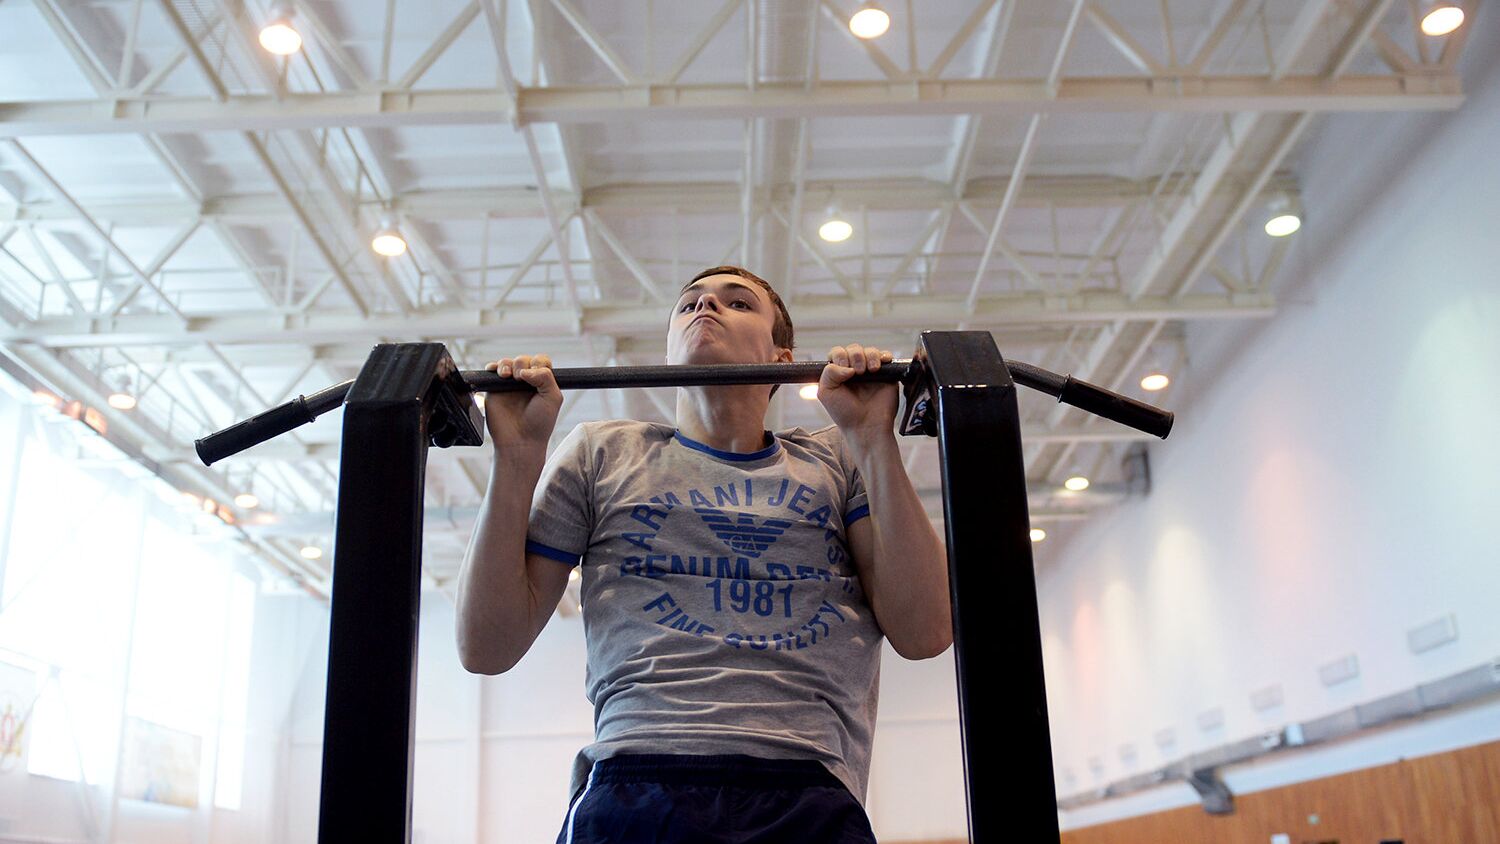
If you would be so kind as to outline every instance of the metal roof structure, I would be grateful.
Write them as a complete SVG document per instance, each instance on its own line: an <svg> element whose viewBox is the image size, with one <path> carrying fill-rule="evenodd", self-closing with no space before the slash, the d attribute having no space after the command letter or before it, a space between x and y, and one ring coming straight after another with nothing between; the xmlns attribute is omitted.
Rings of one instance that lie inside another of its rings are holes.
<svg viewBox="0 0 1500 844"><path fill-rule="evenodd" d="M303 49L282 59L256 44L274 10L258 0L17 0L0 4L0 347L13 364L49 388L100 407L122 385L140 398L134 411L106 410L112 435L177 486L222 501L252 490L263 505L238 517L242 540L314 591L326 591L329 560L303 560L297 549L331 531L339 423L330 418L207 470L195 462L191 439L297 395L352 377L375 341L443 340L465 369L517 352L549 351L558 366L661 362L669 300L696 269L728 262L751 267L779 287L798 329L799 357L821 359L831 344L858 341L909 354L918 329L965 327L994 331L1003 353L1172 407L1171 393L1147 395L1136 384L1147 369L1181 372L1184 326L1276 317L1272 290L1290 242L1260 231L1269 202L1297 203L1296 145L1322 113L1456 109L1464 29L1438 39L1420 34L1416 0L887 0L891 31L868 42L849 33L850 0L384 0L297 0L290 11ZM1076 520L1125 493L1123 459L1144 436L1031 395L1022 397L1036 523ZM486 451L455 451L430 458L428 576L439 586L453 577L489 472ZM669 392L570 395L558 428L606 416L670 420ZM940 517L935 447L906 439L907 468ZM827 424L819 406L783 389L772 403L775 426ZM368 241L384 224L399 228L410 248L398 258L376 256ZM835 245L815 235L831 208L853 224L854 237ZM1086 494L1062 493L1060 482L1075 471L1096 480Z"/></svg>

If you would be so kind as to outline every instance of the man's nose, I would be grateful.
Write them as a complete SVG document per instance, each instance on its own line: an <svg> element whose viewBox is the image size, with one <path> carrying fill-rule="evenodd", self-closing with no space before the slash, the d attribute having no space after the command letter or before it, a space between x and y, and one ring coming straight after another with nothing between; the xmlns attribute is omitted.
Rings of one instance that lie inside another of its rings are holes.
<svg viewBox="0 0 1500 844"><path fill-rule="evenodd" d="M715 295L711 293L706 293L701 295L697 302L697 306L695 310L700 311L707 307L715 311L720 310L720 304Z"/></svg>

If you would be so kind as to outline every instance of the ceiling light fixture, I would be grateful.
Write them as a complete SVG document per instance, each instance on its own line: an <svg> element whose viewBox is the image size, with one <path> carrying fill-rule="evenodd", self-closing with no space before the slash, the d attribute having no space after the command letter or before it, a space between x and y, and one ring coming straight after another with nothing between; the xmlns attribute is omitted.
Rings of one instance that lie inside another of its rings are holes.
<svg viewBox="0 0 1500 844"><path fill-rule="evenodd" d="M308 545L300 548L300 555L305 559L312 560L316 560L321 558L323 552L318 546L312 545Z"/></svg>
<svg viewBox="0 0 1500 844"><path fill-rule="evenodd" d="M1454 31L1463 24L1465 17L1463 10L1455 4L1438 2L1429 4L1425 10L1420 25L1422 31L1428 36L1440 36L1448 34Z"/></svg>
<svg viewBox="0 0 1500 844"><path fill-rule="evenodd" d="M853 227L840 213L837 202L830 201L826 211L826 220L819 226L818 233L821 239L830 243L841 243L849 239L853 233Z"/></svg>
<svg viewBox="0 0 1500 844"><path fill-rule="evenodd" d="M1032 528L1029 533L1030 539L1033 543L1040 542L1046 538L1047 534L1045 530L1038 528Z"/></svg>
<svg viewBox="0 0 1500 844"><path fill-rule="evenodd" d="M1074 476L1067 479L1064 483L1064 487L1069 490L1075 492L1082 491L1088 488L1090 484L1089 480L1085 477L1081 476Z"/></svg>
<svg viewBox="0 0 1500 844"><path fill-rule="evenodd" d="M1269 205L1270 216L1264 225L1265 233L1272 237L1284 237L1294 233L1300 229L1301 220L1290 200L1283 195L1273 200Z"/></svg>
<svg viewBox="0 0 1500 844"><path fill-rule="evenodd" d="M813 383L803 385L799 390L799 395L802 399L809 400L817 400L818 396L818 385Z"/></svg>
<svg viewBox="0 0 1500 844"><path fill-rule="evenodd" d="M371 241L371 247L376 253L386 257L396 257L404 254L407 249L407 243L400 233L389 220L385 220Z"/></svg>
<svg viewBox="0 0 1500 844"><path fill-rule="evenodd" d="M1147 375L1141 379L1140 386L1147 391L1159 391L1166 388L1170 383L1170 378L1165 374L1159 372L1155 372Z"/></svg>
<svg viewBox="0 0 1500 844"><path fill-rule="evenodd" d="M252 493L245 492L236 496L234 500L236 505L243 509L253 509L259 506L259 498Z"/></svg>
<svg viewBox="0 0 1500 844"><path fill-rule="evenodd" d="M859 38L868 40L876 38L886 33L889 29L891 21L889 14L872 0L868 0L849 18L849 27L851 32Z"/></svg>
<svg viewBox="0 0 1500 844"><path fill-rule="evenodd" d="M133 395L128 377L121 377L118 383L118 388L107 397L108 406L118 410L127 411L134 409L137 405L137 398Z"/></svg>
<svg viewBox="0 0 1500 844"><path fill-rule="evenodd" d="M834 243L840 243L846 241L852 236L853 228L851 224L841 218L836 217L826 221L820 226L818 231L820 238L827 242Z"/></svg>
<svg viewBox="0 0 1500 844"><path fill-rule="evenodd" d="M292 26L290 10L283 6L277 6L272 9L270 19L260 31L258 38L259 42L264 49L276 55L286 56L294 54L301 49L303 39L298 31Z"/></svg>

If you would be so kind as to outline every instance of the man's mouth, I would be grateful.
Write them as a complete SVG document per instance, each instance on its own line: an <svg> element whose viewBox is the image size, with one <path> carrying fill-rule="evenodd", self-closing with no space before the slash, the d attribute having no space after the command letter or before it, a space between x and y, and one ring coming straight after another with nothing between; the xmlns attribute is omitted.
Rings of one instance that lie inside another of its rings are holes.
<svg viewBox="0 0 1500 844"><path fill-rule="evenodd" d="M707 320L722 325L722 324L717 318L707 314L701 314L689 322L689 327L703 320Z"/></svg>

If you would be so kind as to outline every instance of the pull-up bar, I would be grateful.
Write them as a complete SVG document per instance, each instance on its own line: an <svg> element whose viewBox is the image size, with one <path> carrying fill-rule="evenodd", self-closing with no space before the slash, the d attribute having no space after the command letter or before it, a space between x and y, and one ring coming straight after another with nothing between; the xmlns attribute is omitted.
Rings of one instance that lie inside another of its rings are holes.
<svg viewBox="0 0 1500 844"><path fill-rule="evenodd" d="M552 370L561 390L807 383L817 383L827 362L789 362L785 363L556 368ZM1173 423L1173 414L1099 387L1018 361L1007 361L1007 367L1014 382L1057 397L1059 401L1165 439ZM196 451L206 466L307 423L342 404L354 381L350 380L295 399L196 441ZM459 372L468 389L477 392L504 392L532 390L523 380L503 378L487 369ZM879 370L854 377L853 382L894 382L910 384L922 377L921 366L906 358L882 364Z"/></svg>

